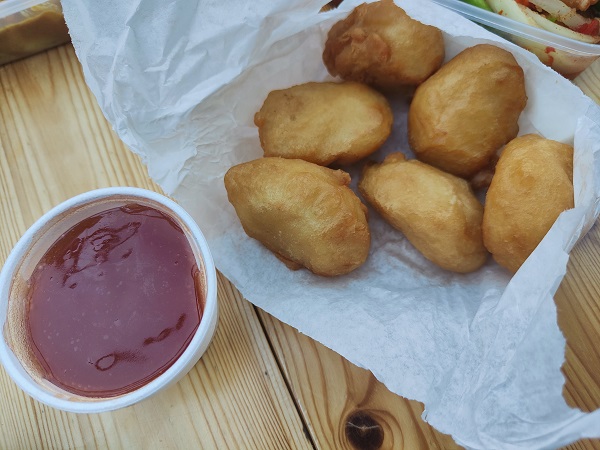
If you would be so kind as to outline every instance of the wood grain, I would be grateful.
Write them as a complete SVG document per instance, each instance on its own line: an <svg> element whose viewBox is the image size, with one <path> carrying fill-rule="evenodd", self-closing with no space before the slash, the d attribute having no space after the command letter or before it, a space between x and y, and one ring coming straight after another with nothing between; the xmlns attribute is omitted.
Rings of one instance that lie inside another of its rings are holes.
<svg viewBox="0 0 600 450"><path fill-rule="evenodd" d="M582 91L600 105L600 58L593 63L582 73L575 79L573 81Z"/></svg>
<svg viewBox="0 0 600 450"><path fill-rule="evenodd" d="M567 341L566 358L563 368L565 383L563 394L568 404L588 412L600 408L600 349L598 345L600 338L600 227L596 226L576 245L571 254L566 275L555 297L558 314L558 323ZM600 449L600 439L582 440L568 447L573 450Z"/></svg>
<svg viewBox="0 0 600 450"><path fill-rule="evenodd" d="M441 434L423 421L420 417L423 411L423 404L414 401L410 401L392 393L368 371L353 365L336 353L271 316L261 311L261 317L283 371L290 384L290 388L297 399L301 410L306 417L310 432L317 449L459 449L450 436Z"/></svg>
<svg viewBox="0 0 600 450"><path fill-rule="evenodd" d="M311 449L312 444L303 431L303 423L276 362L255 311L223 277L219 277L220 320L215 337L206 354L190 373L178 384L140 404L111 413L84 415L66 413L44 406L21 392L2 369L0 375L0 449L132 448L149 449L182 448L212 448ZM105 186L128 185L159 190L149 179L139 159L121 143L103 117L83 79L79 65L71 47L65 46L37 56L0 68L0 258L3 262L13 245L30 224L52 206L78 193Z"/></svg>
<svg viewBox="0 0 600 450"><path fill-rule="evenodd" d="M600 276L600 227L595 226L575 248L571 255L567 274L555 298L558 311L558 322L567 340L566 364L562 367L566 376L565 397L571 405L586 411L591 411L600 408L600 348L598 344L600 340L600 284L597 280Z"/></svg>

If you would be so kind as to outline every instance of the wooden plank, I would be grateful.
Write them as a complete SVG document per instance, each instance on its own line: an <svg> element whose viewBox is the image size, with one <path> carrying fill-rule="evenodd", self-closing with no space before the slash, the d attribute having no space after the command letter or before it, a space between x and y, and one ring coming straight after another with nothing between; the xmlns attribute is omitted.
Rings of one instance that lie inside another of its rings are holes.
<svg viewBox="0 0 600 450"><path fill-rule="evenodd" d="M555 297L558 313L558 323L567 341L566 359L562 369L566 379L563 394L568 404L588 412L600 408L600 349L597 344L600 340L600 228L596 226L576 245L571 254L566 275ZM566 448L573 450L592 449L600 449L600 439L583 440Z"/></svg>
<svg viewBox="0 0 600 450"><path fill-rule="evenodd" d="M600 349L598 345L600 338L600 228L595 226L575 248L572 253L568 268L568 272L555 298L558 311L558 322L567 340L567 358L563 370L567 378L565 386L565 395L569 403L585 411L592 411L600 407Z"/></svg>
<svg viewBox="0 0 600 450"><path fill-rule="evenodd" d="M460 449L449 436L441 434L421 419L423 405L415 401L410 401L392 393L368 371L353 365L336 353L285 324L263 311L259 310L266 330L285 375L304 415L317 449Z"/></svg>
<svg viewBox="0 0 600 450"><path fill-rule="evenodd" d="M582 73L576 78L573 81L582 91L596 102L600 104L600 58L593 63Z"/></svg>
<svg viewBox="0 0 600 450"><path fill-rule="evenodd" d="M303 424L275 360L255 311L221 275L219 285L220 319L215 337L205 356L186 377L175 386L137 405L111 413L82 415L61 412L38 403L21 392L1 368L0 375L0 448L144 448L212 448L311 449L312 444L303 431ZM104 118L83 79L79 64L70 45L0 68L0 237L0 261L4 261L13 245L30 224L49 208L73 195L95 188L116 185L128 185L159 190L149 179L139 159L121 143Z"/></svg>

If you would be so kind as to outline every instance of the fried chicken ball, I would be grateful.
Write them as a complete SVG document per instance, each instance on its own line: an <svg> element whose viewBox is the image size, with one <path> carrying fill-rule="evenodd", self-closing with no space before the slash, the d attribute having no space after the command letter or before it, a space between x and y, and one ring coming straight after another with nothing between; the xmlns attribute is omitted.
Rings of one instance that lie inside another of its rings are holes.
<svg viewBox="0 0 600 450"><path fill-rule="evenodd" d="M383 163L367 166L359 183L359 191L370 204L394 227L402 232L411 243L428 259L444 269L461 273L473 272L483 265L487 257L487 252L483 245L481 227L483 207L476 198L465 180L446 173L416 160L407 161L403 153L394 153L387 156Z"/></svg>
<svg viewBox="0 0 600 450"><path fill-rule="evenodd" d="M511 53L493 45L481 44L466 49L451 60L417 89L410 106L408 120L409 142L418 159L452 174L469 179L486 167L499 149L518 134L518 118L527 102L523 71Z"/></svg>
<svg viewBox="0 0 600 450"><path fill-rule="evenodd" d="M321 165L328 165L332 163L349 164L357 161L376 151L386 140L391 132L393 117L389 104L383 95L363 84L352 82L335 83L329 82L310 82L285 89L273 91L269 93L260 110L255 114L254 121L258 128L260 141L265 156L276 156L301 159Z"/></svg>
<svg viewBox="0 0 600 450"><path fill-rule="evenodd" d="M531 134L516 138L507 145L500 156L495 173L487 193L483 221L483 232L484 244L498 263L512 272L516 272L541 241L561 212L574 207L573 170L573 150L571 146Z"/></svg>
<svg viewBox="0 0 600 450"><path fill-rule="evenodd" d="M443 36L440 30L432 26L423 24L411 18L391 0L383 0L375 3L362 4L355 8L347 18L333 25L328 34L323 55L323 60L330 74L348 80L363 82L383 90L392 91L407 86L416 86L423 82L440 67L443 62L445 53Z"/></svg>
<svg viewBox="0 0 600 450"><path fill-rule="evenodd" d="M226 173L224 180L229 200L234 207L244 229L249 236L259 241L270 250L292 270L305 267L315 274L326 276L334 276L348 273L364 263L369 253L370 239L366 208L348 186L351 178L346 172L327 168L298 159L287 159L276 157L267 157L234 166Z"/></svg>

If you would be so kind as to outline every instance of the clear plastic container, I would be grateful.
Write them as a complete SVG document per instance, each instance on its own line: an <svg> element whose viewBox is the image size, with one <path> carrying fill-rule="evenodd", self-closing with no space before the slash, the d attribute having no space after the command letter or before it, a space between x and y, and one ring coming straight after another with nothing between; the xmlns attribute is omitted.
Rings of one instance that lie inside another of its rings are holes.
<svg viewBox="0 0 600 450"><path fill-rule="evenodd" d="M0 0L0 65L4 64L17 59L23 58L67 42L70 38L62 13L62 9L59 0Z"/></svg>
<svg viewBox="0 0 600 450"><path fill-rule="evenodd" d="M569 79L575 78L600 56L600 44L592 44L582 42L552 33L548 31L515 21L496 13L484 10L458 0L430 0L436 3L454 11L471 20L486 27L495 33L536 54L541 61Z"/></svg>

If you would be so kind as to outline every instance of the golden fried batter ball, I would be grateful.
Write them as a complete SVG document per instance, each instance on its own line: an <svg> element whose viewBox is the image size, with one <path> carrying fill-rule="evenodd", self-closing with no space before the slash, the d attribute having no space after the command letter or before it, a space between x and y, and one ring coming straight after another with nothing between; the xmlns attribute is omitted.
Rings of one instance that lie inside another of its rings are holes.
<svg viewBox="0 0 600 450"><path fill-rule="evenodd" d="M330 74L348 80L363 82L384 90L394 90L406 86L415 86L423 82L442 65L445 53L443 36L440 30L432 26L423 24L411 18L391 0L383 0L375 3L362 4L355 8L347 18L333 25L329 32L323 55L323 60Z"/></svg>
<svg viewBox="0 0 600 450"><path fill-rule="evenodd" d="M498 149L516 136L518 132L518 119L527 102L523 71L510 52L485 43L464 50L442 67L438 72L417 88L410 106L408 119L409 143L418 159L455 175L469 178L486 167Z"/></svg>
<svg viewBox="0 0 600 450"><path fill-rule="evenodd" d="M476 198L465 180L446 173L416 160L407 161L403 153L394 153L387 156L383 163L367 166L359 183L359 191L370 204L394 227L402 232L411 243L428 259L437 265L447 270L463 273L475 271L485 263L487 256L487 252L483 245L481 228L483 207Z"/></svg>
<svg viewBox="0 0 600 450"><path fill-rule="evenodd" d="M505 148L500 157L486 197L483 222L483 230L484 244L498 263L512 272L516 272L544 237L561 212L574 207L574 193L572 177L573 167L573 147L531 134L513 139Z"/></svg>
<svg viewBox="0 0 600 450"><path fill-rule="evenodd" d="M298 158L321 165L328 165L332 163L349 164L357 161L376 151L390 135L393 119L391 108L383 95L363 84L352 82L335 83L329 82L310 82L285 89L270 92L260 110L255 114L254 121L258 128L260 140L265 156L278 156L288 158Z"/></svg>
<svg viewBox="0 0 600 450"><path fill-rule="evenodd" d="M366 208L348 186L350 177L346 172L327 168L298 159L287 159L276 157L267 157L234 166L226 174L224 180L229 200L234 207L244 229L249 236L261 242L291 269L295 270L303 266L318 275L331 276L346 274L364 263L369 253L370 239Z"/></svg>

